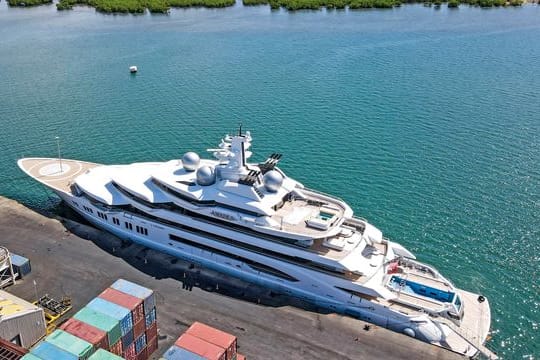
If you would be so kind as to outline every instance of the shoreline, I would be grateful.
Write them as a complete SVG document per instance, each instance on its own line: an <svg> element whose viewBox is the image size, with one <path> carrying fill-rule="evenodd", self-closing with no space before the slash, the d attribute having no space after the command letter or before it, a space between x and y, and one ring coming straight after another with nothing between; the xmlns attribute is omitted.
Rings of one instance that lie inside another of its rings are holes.
<svg viewBox="0 0 540 360"><path fill-rule="evenodd" d="M425 1L389 0L240 0L183 0L59 0L55 2L51 0L6 0L8 7L19 8L28 8L54 4L58 11L72 10L76 7L85 7L94 8L97 12L105 14L127 14L140 15L146 13L168 15L171 9L206 8L211 9L238 6L242 7L269 6L272 11L283 10L290 12L305 10L347 10L351 11L369 9L391 9L407 5L422 5L426 7L431 7L437 10L444 6L450 9L457 9L461 7L474 7L483 9L520 7L524 5L540 5L540 0L429 0Z"/></svg>

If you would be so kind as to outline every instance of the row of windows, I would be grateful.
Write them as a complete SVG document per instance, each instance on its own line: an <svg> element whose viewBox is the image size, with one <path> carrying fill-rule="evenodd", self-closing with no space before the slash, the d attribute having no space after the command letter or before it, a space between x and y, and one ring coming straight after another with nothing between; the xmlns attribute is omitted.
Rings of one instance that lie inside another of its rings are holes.
<svg viewBox="0 0 540 360"><path fill-rule="evenodd" d="M335 268L331 266L311 261L311 260L278 252L272 250L249 244L236 241L232 239L196 228L174 222L161 218L156 217L130 205L124 205L121 207L128 211L129 211L151 219L156 222L186 231L196 235L203 236L207 238L229 244L241 248L263 254L286 261L295 263L295 264L322 272L329 273L333 275L355 280L360 276L356 274L343 271L345 270Z"/></svg>
<svg viewBox="0 0 540 360"><path fill-rule="evenodd" d="M84 210L88 212L93 214L93 209L90 208L86 206L83 206Z"/></svg>
<svg viewBox="0 0 540 360"><path fill-rule="evenodd" d="M118 218L114 217L112 219L114 224L119 226L120 224L120 222Z"/></svg>
<svg viewBox="0 0 540 360"><path fill-rule="evenodd" d="M182 238L173 234L169 234L169 239L207 251L215 253L231 258L236 259L245 263L254 269L258 271L267 273L274 276L282 278L287 280L295 282L299 280L283 272L271 267L249 259L214 248L203 244Z"/></svg>
<svg viewBox="0 0 540 360"><path fill-rule="evenodd" d="M301 257L293 256L245 243L239 242L229 238L188 226L184 225L161 218L156 217L137 208L131 205L122 205L116 207L132 213L138 214L143 217L149 218L156 222L173 227L212 239L233 245L250 251L254 251L260 253L282 260L295 263L301 266L313 269L322 272L329 273L333 275L355 280L361 275L350 273L338 268L306 259ZM182 209L185 214L190 215L204 221L201 217L208 218L188 210L177 207L175 204L169 204L175 208ZM241 226L226 223L226 226L231 227L246 233L253 232ZM130 230L134 230L131 223L125 222L125 227ZM213 218L210 222L215 223L225 223L225 222ZM271 238L260 233L255 235L264 238ZM147 236L147 232L138 232Z"/></svg>
<svg viewBox="0 0 540 360"><path fill-rule="evenodd" d="M147 228L140 226L136 226L136 231L141 234L146 235L148 235L148 231Z"/></svg>
<svg viewBox="0 0 540 360"><path fill-rule="evenodd" d="M107 215L99 211L97 211L98 218L99 217L103 219L103 220L107 221L108 219Z"/></svg>

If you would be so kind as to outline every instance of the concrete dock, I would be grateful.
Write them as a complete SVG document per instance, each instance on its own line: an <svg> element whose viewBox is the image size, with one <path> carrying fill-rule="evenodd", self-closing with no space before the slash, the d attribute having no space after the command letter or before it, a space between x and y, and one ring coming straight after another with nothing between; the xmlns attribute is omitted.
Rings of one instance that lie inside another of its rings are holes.
<svg viewBox="0 0 540 360"><path fill-rule="evenodd" d="M13 252L31 259L32 273L5 290L30 301L46 293L58 299L65 295L72 297L73 309L69 317L118 278L124 278L152 289L156 292L159 335L159 350L151 357L156 360L193 321L200 321L238 336L239 352L251 359L462 359L460 355L448 351L355 319L334 314L319 313L309 305L207 270L191 266L187 263L137 245L124 242L109 234L71 220L45 217L11 200L0 197L0 244Z"/></svg>

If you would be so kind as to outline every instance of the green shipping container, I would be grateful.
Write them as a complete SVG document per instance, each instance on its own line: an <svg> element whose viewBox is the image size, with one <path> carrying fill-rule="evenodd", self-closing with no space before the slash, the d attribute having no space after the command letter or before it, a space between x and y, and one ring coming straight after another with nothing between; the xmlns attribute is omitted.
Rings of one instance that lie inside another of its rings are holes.
<svg viewBox="0 0 540 360"><path fill-rule="evenodd" d="M53 333L46 337L45 341L50 343L76 356L79 360L84 360L88 359L93 352L93 346L88 342L77 337L62 330L55 330Z"/></svg>
<svg viewBox="0 0 540 360"><path fill-rule="evenodd" d="M122 360L124 359L114 354L103 349L98 349L94 354L90 356L89 360Z"/></svg>
<svg viewBox="0 0 540 360"><path fill-rule="evenodd" d="M86 323L97 328L107 332L108 341L110 346L114 345L121 337L121 332L120 325L119 321L99 312L93 310L85 307L75 314L73 318Z"/></svg>

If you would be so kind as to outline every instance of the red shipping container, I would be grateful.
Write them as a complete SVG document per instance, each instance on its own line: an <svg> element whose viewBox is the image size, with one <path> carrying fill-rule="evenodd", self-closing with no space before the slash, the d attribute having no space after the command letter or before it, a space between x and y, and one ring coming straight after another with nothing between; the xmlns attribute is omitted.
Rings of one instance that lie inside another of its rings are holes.
<svg viewBox="0 0 540 360"><path fill-rule="evenodd" d="M122 357L128 360L136 360L136 353L135 348L135 344L134 342L125 349L124 350L123 355Z"/></svg>
<svg viewBox="0 0 540 360"><path fill-rule="evenodd" d="M134 324L136 323L145 317L143 300L133 296L111 288L106 288L98 297L116 304L126 308L130 310L132 314Z"/></svg>
<svg viewBox="0 0 540 360"><path fill-rule="evenodd" d="M141 319L140 319L138 323L134 323L133 330L135 339L139 337L144 333L145 329L145 319L143 318Z"/></svg>
<svg viewBox="0 0 540 360"><path fill-rule="evenodd" d="M108 350L109 348L107 333L104 331L95 327L73 318L71 318L60 326L60 329L77 337L88 342L94 346L94 350L100 348Z"/></svg>
<svg viewBox="0 0 540 360"><path fill-rule="evenodd" d="M192 352L209 360L226 360L226 350L218 346L204 340L186 333L185 333L176 340L175 345L184 349Z"/></svg>
<svg viewBox="0 0 540 360"><path fill-rule="evenodd" d="M120 356L122 356L122 350L123 352L122 344L122 340L120 339L112 346L111 346L109 351L114 354Z"/></svg>
<svg viewBox="0 0 540 360"><path fill-rule="evenodd" d="M237 353L237 360L246 360L246 357L244 355Z"/></svg>
<svg viewBox="0 0 540 360"><path fill-rule="evenodd" d="M154 322L146 331L146 338L148 339L152 338L157 337L158 333L157 326L157 322Z"/></svg>
<svg viewBox="0 0 540 360"><path fill-rule="evenodd" d="M145 347L138 355L137 353L136 360L147 360L148 358L147 352Z"/></svg>
<svg viewBox="0 0 540 360"><path fill-rule="evenodd" d="M153 338L152 337L149 341L147 337L147 345L146 350L148 358L149 357L157 350L158 346L158 341L157 336Z"/></svg>
<svg viewBox="0 0 540 360"><path fill-rule="evenodd" d="M195 336L220 347L227 350L227 355L226 360L232 360L236 354L237 350L237 340L235 336L225 332L209 326L199 322L195 322L185 333Z"/></svg>

